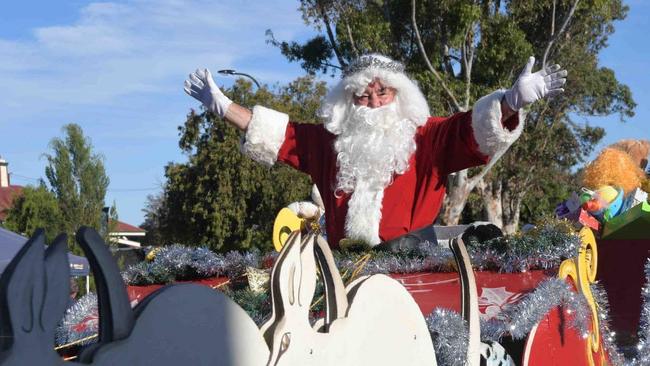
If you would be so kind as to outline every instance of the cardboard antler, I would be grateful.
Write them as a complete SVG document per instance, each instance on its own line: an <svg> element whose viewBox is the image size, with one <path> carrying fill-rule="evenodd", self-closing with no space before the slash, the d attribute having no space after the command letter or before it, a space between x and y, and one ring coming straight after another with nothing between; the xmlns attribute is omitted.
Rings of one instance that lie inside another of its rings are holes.
<svg viewBox="0 0 650 366"><path fill-rule="evenodd" d="M134 316L123 281L118 268L107 246L96 231L87 227L82 227L77 233L76 237L79 244L86 254L93 272L97 291L99 318L99 341L82 352L79 358L81 362L88 363L92 361L93 356L97 349L108 343L127 338L131 332L134 324Z"/></svg>

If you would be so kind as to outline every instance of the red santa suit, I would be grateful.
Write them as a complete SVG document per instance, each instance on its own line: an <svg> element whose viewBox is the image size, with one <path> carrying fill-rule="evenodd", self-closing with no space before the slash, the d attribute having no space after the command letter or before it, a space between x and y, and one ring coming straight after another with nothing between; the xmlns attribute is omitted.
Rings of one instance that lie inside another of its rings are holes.
<svg viewBox="0 0 650 366"><path fill-rule="evenodd" d="M501 117L501 101L504 91L497 91L477 101L472 111L455 114L448 118L431 117L425 118L418 125L414 138L416 149L409 159L408 169L402 174L395 174L391 183L385 187L377 205L354 211L361 212L364 217L358 221L347 218L351 194L336 192L337 170L337 155L333 145L337 137L335 128L328 128L327 124L302 124L289 121L288 115L260 106L254 107L252 119L247 130L244 151L257 161L270 165L277 161L287 164L309 175L320 191L325 208L328 242L335 247L343 237L362 237L372 244L391 239L433 223L441 207L449 174L467 168L485 164L496 156L501 154L521 135L523 116L515 114L502 124Z"/></svg>

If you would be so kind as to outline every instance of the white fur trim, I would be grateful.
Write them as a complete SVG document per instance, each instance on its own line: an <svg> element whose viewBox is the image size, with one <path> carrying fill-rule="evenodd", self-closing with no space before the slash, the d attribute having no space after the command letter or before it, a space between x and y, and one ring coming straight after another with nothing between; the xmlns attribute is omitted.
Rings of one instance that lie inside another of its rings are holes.
<svg viewBox="0 0 650 366"><path fill-rule="evenodd" d="M481 98L476 102L472 111L472 126L475 139L478 144L480 152L492 158L503 154L514 141L518 139L523 130L525 114L523 110L519 110L519 122L516 128L512 131L502 126L501 117L501 100L506 90L498 90Z"/></svg>
<svg viewBox="0 0 650 366"><path fill-rule="evenodd" d="M373 246L378 244L382 241L379 237L379 226L381 218L381 212L384 193L384 188L377 192L369 189L361 182L357 182L357 186L355 190L352 194L348 203L348 208L345 225L345 232L347 237L353 239L360 239Z"/></svg>
<svg viewBox="0 0 650 366"><path fill-rule="evenodd" d="M289 115L261 106L254 106L252 118L248 125L243 146L243 152L254 160L268 166L272 166L277 159L277 155L285 139L286 128L289 120Z"/></svg>

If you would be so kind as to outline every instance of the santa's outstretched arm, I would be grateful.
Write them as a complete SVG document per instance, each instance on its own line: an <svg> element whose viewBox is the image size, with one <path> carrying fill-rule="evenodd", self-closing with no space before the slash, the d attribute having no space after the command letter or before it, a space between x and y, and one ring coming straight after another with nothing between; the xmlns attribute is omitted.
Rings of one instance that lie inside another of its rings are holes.
<svg viewBox="0 0 650 366"><path fill-rule="evenodd" d="M252 111L233 102L226 96L222 92L215 83L209 69L197 70L190 74L184 85L185 92L199 101L204 105L206 109L226 119L229 123L243 131L246 131L251 120L252 116Z"/></svg>

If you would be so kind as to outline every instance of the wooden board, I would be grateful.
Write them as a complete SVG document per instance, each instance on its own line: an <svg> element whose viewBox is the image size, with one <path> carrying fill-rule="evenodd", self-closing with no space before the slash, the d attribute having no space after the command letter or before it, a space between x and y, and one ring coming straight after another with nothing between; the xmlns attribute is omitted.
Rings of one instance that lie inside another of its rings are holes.
<svg viewBox="0 0 650 366"><path fill-rule="evenodd" d="M293 232L284 246L272 271L271 284L273 311L271 319L260 329L271 350L271 356L267 365L302 365L324 366L329 365L350 366L363 365L390 366L400 364L417 366L436 365L435 353L425 320L418 307L406 290L396 281L384 275L376 275L358 279L346 287L348 309L337 309L338 315L330 318L331 324L320 331L314 330L309 323L310 304L314 294L316 278L316 265L328 267L321 269L321 274L325 276L341 277L331 261L321 260L315 261L314 252L315 245L321 250L329 251L328 246L320 246L313 233L302 239L299 232ZM337 307L345 306L345 301L334 301L340 294L340 286L332 286L326 304L338 303ZM325 282L337 283L326 278Z"/></svg>

